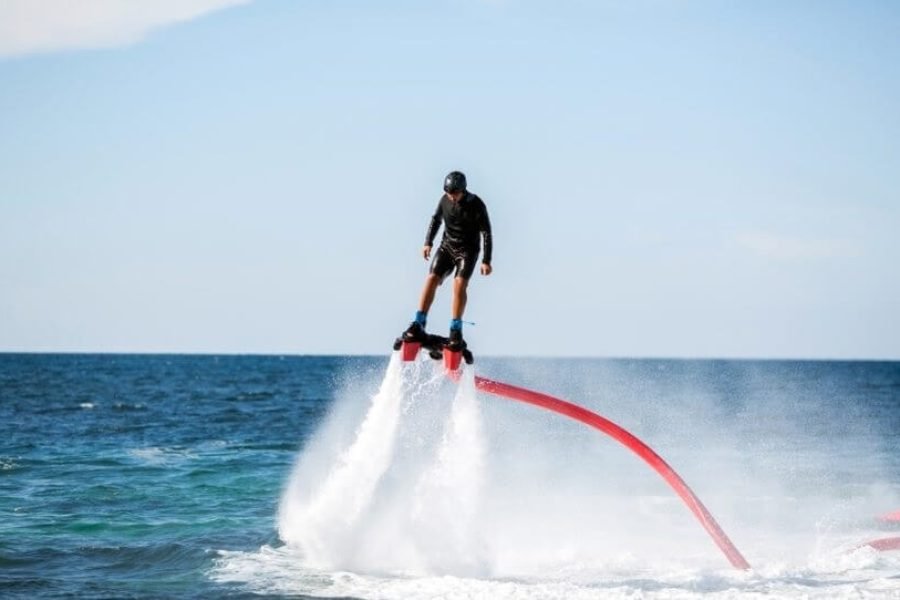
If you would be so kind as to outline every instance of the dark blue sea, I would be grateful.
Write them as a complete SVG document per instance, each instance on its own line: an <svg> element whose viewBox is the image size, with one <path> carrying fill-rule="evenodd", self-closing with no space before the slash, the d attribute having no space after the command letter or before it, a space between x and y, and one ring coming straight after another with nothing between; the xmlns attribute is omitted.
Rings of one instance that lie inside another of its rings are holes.
<svg viewBox="0 0 900 600"><path fill-rule="evenodd" d="M723 598L775 596L793 598L900 598L900 552L866 546L869 541L900 536L899 522L889 517L900 509L900 362L547 359L483 359L457 385L426 358L405 366L395 357L0 354L0 598L173 598L328 597L373 598ZM676 495L647 465L615 441L564 417L474 390L472 373L555 395L603 415L638 436L680 473L753 567L735 571Z"/></svg>

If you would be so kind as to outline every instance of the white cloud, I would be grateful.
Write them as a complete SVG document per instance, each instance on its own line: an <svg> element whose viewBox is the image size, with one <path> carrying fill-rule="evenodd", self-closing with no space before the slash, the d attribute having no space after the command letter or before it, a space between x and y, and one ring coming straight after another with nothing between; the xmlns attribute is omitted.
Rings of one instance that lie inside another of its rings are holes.
<svg viewBox="0 0 900 600"><path fill-rule="evenodd" d="M217 10L251 1L247 0L75 0L0 0L0 57L70 49L108 47L137 42L152 30L170 24L187 21Z"/></svg>
<svg viewBox="0 0 900 600"><path fill-rule="evenodd" d="M829 239L817 239L794 237L764 232L744 232L736 236L737 244L760 256L768 258L793 260L804 259L822 259L856 257L860 255L859 249L845 241Z"/></svg>

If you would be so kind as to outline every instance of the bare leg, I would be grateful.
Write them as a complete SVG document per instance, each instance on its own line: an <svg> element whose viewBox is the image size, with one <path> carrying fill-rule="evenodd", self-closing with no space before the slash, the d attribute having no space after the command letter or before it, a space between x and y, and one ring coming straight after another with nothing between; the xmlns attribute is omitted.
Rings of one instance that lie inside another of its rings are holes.
<svg viewBox="0 0 900 600"><path fill-rule="evenodd" d="M453 296L451 304L451 319L461 319L465 309L467 301L467 292L468 280L462 277L454 277L454 283Z"/></svg>
<svg viewBox="0 0 900 600"><path fill-rule="evenodd" d="M433 274L429 274L426 278L420 298L419 309L422 312L427 313L433 303L437 287L441 284L441 279L437 276Z"/></svg>

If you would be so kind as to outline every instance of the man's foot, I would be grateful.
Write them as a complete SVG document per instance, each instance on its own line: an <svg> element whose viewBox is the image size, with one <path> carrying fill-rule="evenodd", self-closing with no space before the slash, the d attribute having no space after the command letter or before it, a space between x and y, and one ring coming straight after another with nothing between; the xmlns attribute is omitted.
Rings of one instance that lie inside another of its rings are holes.
<svg viewBox="0 0 900 600"><path fill-rule="evenodd" d="M462 329L451 329L447 344L447 348L452 351L460 351L464 349L466 345L462 337Z"/></svg>
<svg viewBox="0 0 900 600"><path fill-rule="evenodd" d="M405 342L417 342L421 343L425 341L427 337L427 335L421 324L417 321L413 321L403 334L401 339Z"/></svg>

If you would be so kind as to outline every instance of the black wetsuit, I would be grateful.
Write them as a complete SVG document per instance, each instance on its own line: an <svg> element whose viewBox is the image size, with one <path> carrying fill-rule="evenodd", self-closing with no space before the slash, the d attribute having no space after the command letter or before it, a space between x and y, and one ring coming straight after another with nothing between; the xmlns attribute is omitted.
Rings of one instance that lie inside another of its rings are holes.
<svg viewBox="0 0 900 600"><path fill-rule="evenodd" d="M432 246L438 230L443 221L444 231L440 246L434 255L430 271L443 279L456 267L456 276L469 279L474 271L481 245L481 238L484 237L484 250L483 263L490 264L492 257L492 239L490 222L485 204L477 195L466 191L458 202L454 202L445 193L441 198L430 222L426 236L425 245Z"/></svg>

